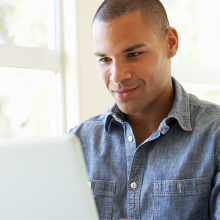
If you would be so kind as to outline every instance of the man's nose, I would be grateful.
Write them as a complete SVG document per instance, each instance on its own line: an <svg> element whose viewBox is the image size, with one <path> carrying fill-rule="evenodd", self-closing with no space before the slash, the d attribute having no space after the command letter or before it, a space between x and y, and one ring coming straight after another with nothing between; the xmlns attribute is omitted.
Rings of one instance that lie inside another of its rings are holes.
<svg viewBox="0 0 220 220"><path fill-rule="evenodd" d="M116 83L120 83L125 80L131 78L131 72L129 71L127 66L122 62L115 62L117 61L113 62L112 68L111 71L110 80L114 81Z"/></svg>

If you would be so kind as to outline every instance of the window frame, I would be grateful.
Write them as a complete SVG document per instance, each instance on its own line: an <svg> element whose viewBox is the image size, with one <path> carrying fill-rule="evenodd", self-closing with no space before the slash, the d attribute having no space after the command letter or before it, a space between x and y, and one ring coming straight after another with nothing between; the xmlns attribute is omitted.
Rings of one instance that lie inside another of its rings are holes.
<svg viewBox="0 0 220 220"><path fill-rule="evenodd" d="M208 85L215 85L220 86L220 69L211 68L200 66L189 65L185 64L173 63L171 65L171 73L178 81L186 83L190 83Z"/></svg>
<svg viewBox="0 0 220 220"><path fill-rule="evenodd" d="M77 54L77 41L76 3L75 1L67 0L54 0L55 31L56 39L56 49L52 50L46 48L26 47L8 44L0 44L0 66L6 67L41 70L53 71L56 75L57 93L55 94L57 99L57 109L55 110L57 113L57 136L61 136L67 132L69 128L80 122L78 91L78 87ZM67 25L71 23L73 25Z"/></svg>

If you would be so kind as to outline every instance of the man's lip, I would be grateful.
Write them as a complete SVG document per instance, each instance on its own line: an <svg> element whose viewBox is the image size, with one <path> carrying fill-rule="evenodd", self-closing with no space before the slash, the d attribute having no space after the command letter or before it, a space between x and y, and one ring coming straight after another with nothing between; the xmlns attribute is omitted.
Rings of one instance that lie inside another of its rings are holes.
<svg viewBox="0 0 220 220"><path fill-rule="evenodd" d="M116 90L115 91L113 90L114 93L117 98L122 99L127 99L131 97L138 87L134 87L136 88L131 88Z"/></svg>
<svg viewBox="0 0 220 220"><path fill-rule="evenodd" d="M130 88L117 90L113 90L113 92L120 93L125 93L136 89L137 87L133 88Z"/></svg>

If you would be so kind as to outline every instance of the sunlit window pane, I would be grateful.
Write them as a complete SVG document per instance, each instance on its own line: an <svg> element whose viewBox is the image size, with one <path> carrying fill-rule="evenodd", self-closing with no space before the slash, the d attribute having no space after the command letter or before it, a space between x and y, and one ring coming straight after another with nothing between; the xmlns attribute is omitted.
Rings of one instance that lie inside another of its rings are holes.
<svg viewBox="0 0 220 220"><path fill-rule="evenodd" d="M56 96L56 88L55 73L46 71L17 69L0 67L0 139L13 138L19 138L43 136L56 136L57 132Z"/></svg>
<svg viewBox="0 0 220 220"><path fill-rule="evenodd" d="M220 15L219 11L220 7L220 1L218 0L161 0L165 7L170 21L170 25L176 28L179 34L180 41L179 50L174 60L175 62L189 64L204 66L214 68L220 68L220 54L219 50L220 46Z"/></svg>
<svg viewBox="0 0 220 220"><path fill-rule="evenodd" d="M199 98L203 100L209 101L217 104L220 105L220 86L216 86L204 85L188 83L182 83L182 84L187 92L188 92L195 95Z"/></svg>
<svg viewBox="0 0 220 220"><path fill-rule="evenodd" d="M13 44L21 46L34 47L41 47L45 48L54 49L55 47L54 8L54 0L0 0L0 44Z"/></svg>

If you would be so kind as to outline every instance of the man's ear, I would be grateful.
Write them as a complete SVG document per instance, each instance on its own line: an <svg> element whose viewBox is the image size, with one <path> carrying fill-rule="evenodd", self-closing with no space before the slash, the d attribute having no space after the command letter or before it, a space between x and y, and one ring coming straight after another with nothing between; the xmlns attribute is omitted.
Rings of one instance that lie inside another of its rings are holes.
<svg viewBox="0 0 220 220"><path fill-rule="evenodd" d="M167 46L168 58L171 58L175 56L177 52L179 45L179 39L177 31L173 27L169 27L167 30L166 35Z"/></svg>

